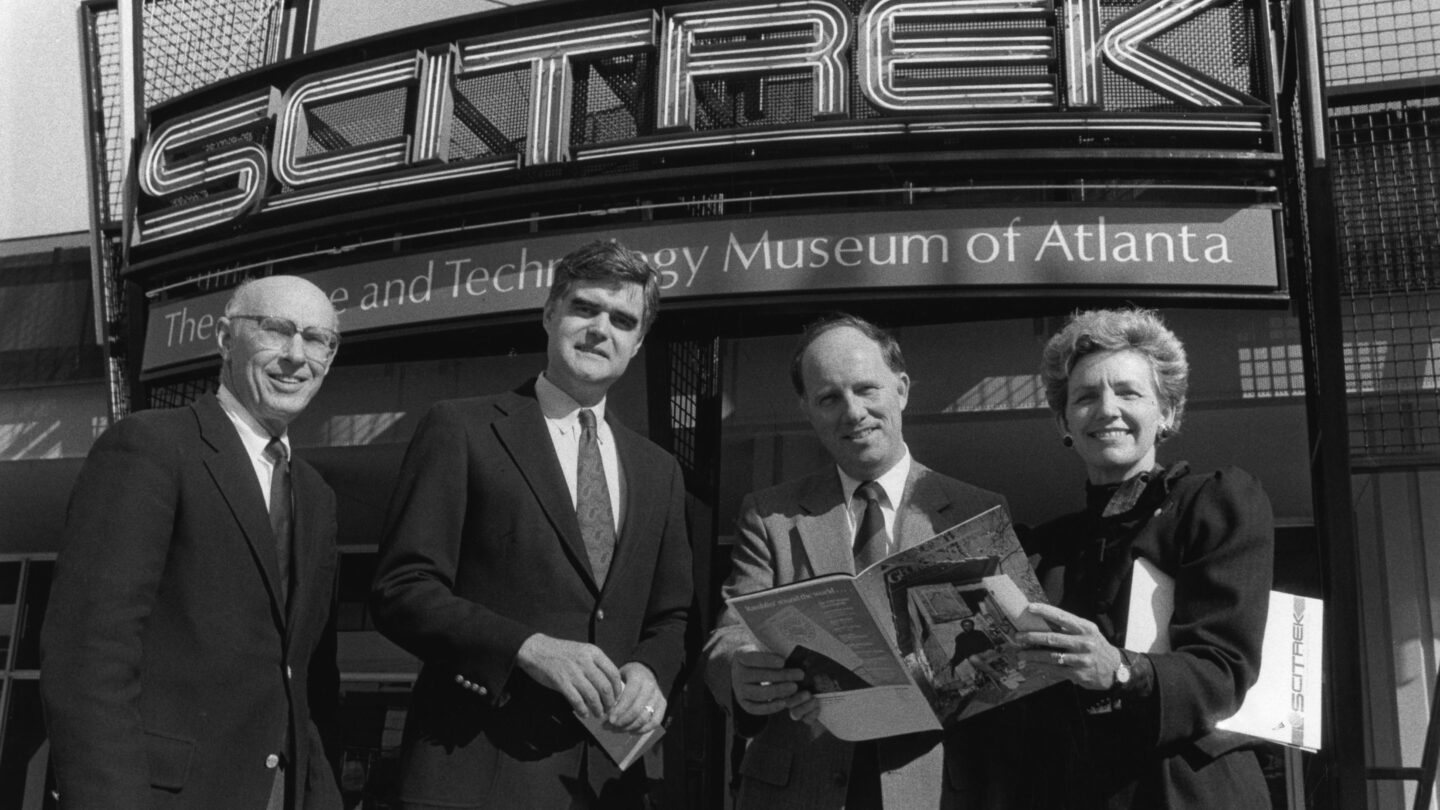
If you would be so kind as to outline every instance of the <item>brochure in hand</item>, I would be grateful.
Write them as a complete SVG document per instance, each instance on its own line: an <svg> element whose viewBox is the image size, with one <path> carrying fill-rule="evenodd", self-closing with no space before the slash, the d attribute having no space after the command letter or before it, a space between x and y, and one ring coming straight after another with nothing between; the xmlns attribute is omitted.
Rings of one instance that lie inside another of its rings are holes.
<svg viewBox="0 0 1440 810"><path fill-rule="evenodd" d="M577 714L576 717L621 771L625 771L659 741L665 732L664 726L660 726L648 732L637 734L609 727L602 719Z"/></svg>
<svg viewBox="0 0 1440 810"><path fill-rule="evenodd" d="M1258 680L1248 691L1237 714L1216 723L1216 727L1311 752L1320 751L1322 726L1321 703L1322 675L1323 600L1271 590ZM1168 653L1171 649L1168 629L1175 607L1175 580L1147 559L1139 558L1134 562L1125 648L1143 653Z"/></svg>
<svg viewBox="0 0 1440 810"><path fill-rule="evenodd" d="M1054 665L1020 662L1015 635L1022 630L1048 629L1043 621L1024 612L1030 601L1044 601L1043 592L1014 533L1008 511L1000 505L874 564L855 575L833 574L732 598L728 602L763 647L786 657L789 664L806 672L801 685L820 702L819 722L840 739L863 740L938 729L1064 680Z"/></svg>

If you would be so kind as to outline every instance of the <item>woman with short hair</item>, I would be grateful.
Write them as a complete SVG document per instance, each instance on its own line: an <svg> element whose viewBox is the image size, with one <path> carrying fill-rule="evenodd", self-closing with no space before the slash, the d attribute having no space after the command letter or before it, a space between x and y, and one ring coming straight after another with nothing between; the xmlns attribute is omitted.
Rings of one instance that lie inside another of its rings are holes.
<svg viewBox="0 0 1440 810"><path fill-rule="evenodd" d="M1272 576L1273 517L1269 500L1257 480L1234 466L1197 474L1184 461L1162 466L1157 460L1158 448L1181 429L1190 370L1183 345L1152 310L1117 309L1077 312L1043 350L1042 377L1063 445L1079 457L1087 473L1085 510L1053 520L1027 534L1025 543L1052 604L1031 607L1050 624L1050 631L1022 634L1025 660L1059 665L1069 682L1024 701L1026 791L1037 808L1269 808L1268 791L1248 738L1214 729L1216 722L1235 713L1258 674ZM1137 560L1146 560L1174 582L1174 613L1158 631L1170 640L1167 652L1135 653L1124 649L1132 574Z"/></svg>

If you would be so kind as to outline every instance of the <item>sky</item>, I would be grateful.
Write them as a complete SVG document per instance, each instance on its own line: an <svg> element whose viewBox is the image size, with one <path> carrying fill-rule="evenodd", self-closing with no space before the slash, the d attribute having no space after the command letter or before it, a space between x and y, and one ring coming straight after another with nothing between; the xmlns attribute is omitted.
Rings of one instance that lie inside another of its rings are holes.
<svg viewBox="0 0 1440 810"><path fill-rule="evenodd" d="M20 0L0 3L0 240L80 231L89 228L83 108L79 63L78 6L73 0Z"/></svg>

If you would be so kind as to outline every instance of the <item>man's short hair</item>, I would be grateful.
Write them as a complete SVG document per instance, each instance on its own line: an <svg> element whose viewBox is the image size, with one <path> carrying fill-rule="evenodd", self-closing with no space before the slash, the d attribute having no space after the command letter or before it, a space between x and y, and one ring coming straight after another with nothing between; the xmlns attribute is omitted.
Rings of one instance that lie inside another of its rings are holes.
<svg viewBox="0 0 1440 810"><path fill-rule="evenodd" d="M643 254L629 249L617 241L612 239L592 241L570 252L555 265L552 284L546 302L546 307L563 299L577 281L598 282L627 282L641 285L644 292L644 313L642 323L642 333L646 333L658 315L660 303L659 274Z"/></svg>
<svg viewBox="0 0 1440 810"><path fill-rule="evenodd" d="M897 375L904 373L906 369L902 352L898 342L890 332L863 318L842 312L834 312L825 315L807 325L802 333L792 357L790 372L792 384L798 396L805 397L802 364L804 353L812 343L822 335L835 329L849 327L858 331L877 344L887 366Z"/></svg>

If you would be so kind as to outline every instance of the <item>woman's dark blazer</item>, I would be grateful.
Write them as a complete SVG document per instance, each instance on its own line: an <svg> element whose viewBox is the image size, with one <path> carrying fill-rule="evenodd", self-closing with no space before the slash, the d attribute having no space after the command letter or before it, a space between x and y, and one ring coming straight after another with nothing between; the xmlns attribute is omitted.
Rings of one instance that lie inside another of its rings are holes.
<svg viewBox="0 0 1440 810"><path fill-rule="evenodd" d="M1038 793L1032 808L1266 808L1270 801L1248 737L1215 730L1214 723L1234 714L1257 676L1272 579L1273 519L1270 503L1257 479L1232 466L1209 474L1191 474L1181 462L1158 476L1112 538L1091 593L1075 593L1076 566L1084 553L1097 554L1094 513L1072 514L1041 527L1025 539L1028 551L1039 554L1038 573L1051 599L1067 610L1097 621L1116 646L1123 646L1133 561L1144 557L1175 580L1175 606L1168 630L1172 651L1148 655L1155 677L1149 700L1122 700L1122 711L1135 723L1118 757L1126 763L1120 779L1094 791L1094 771L1085 764L1100 745L1082 708L1095 696L1067 683L1024 700L1024 758L1040 766L1047 779L1031 779L1026 787Z"/></svg>

